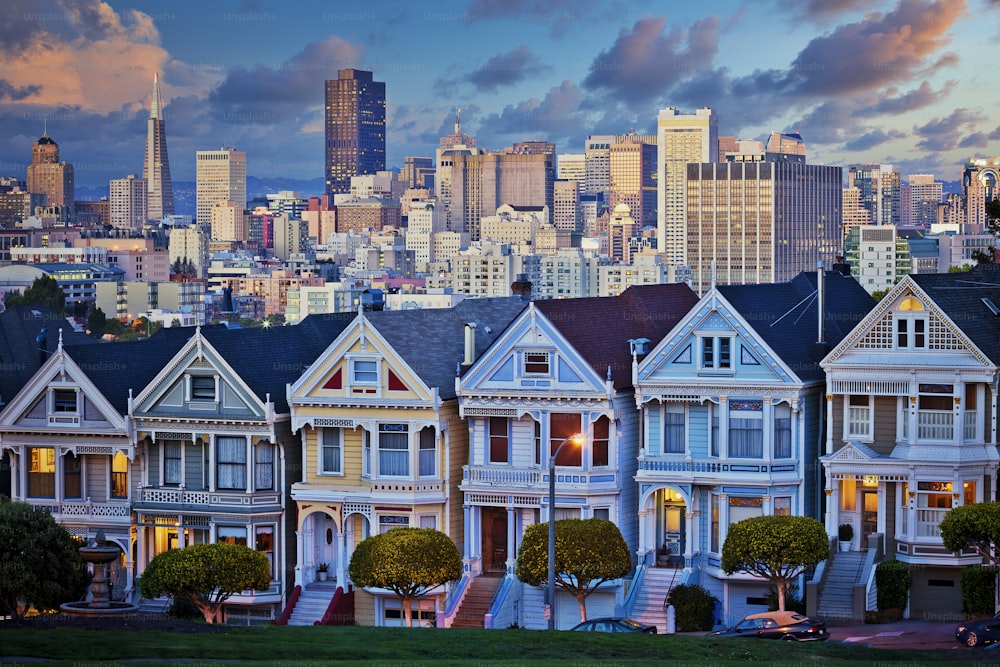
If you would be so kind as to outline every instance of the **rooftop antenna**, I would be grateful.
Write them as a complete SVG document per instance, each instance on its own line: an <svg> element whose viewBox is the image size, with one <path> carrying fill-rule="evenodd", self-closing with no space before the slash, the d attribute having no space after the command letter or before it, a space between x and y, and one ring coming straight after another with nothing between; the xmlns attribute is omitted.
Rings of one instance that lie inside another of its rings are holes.
<svg viewBox="0 0 1000 667"><path fill-rule="evenodd" d="M460 123L460 119L461 109L458 107L456 107L455 114L455 134L457 135L461 133Z"/></svg>

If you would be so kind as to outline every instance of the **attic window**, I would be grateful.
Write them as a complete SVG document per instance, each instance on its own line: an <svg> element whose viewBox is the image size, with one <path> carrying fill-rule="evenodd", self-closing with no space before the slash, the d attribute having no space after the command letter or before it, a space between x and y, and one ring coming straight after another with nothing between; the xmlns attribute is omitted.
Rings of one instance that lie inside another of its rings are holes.
<svg viewBox="0 0 1000 667"><path fill-rule="evenodd" d="M62 413L77 413L77 397L75 389L55 389L53 392L53 412Z"/></svg>
<svg viewBox="0 0 1000 667"><path fill-rule="evenodd" d="M212 376L191 376L191 401L216 401L216 393L215 378Z"/></svg>
<svg viewBox="0 0 1000 667"><path fill-rule="evenodd" d="M550 372L550 352L524 352L524 374L531 374L548 375Z"/></svg>

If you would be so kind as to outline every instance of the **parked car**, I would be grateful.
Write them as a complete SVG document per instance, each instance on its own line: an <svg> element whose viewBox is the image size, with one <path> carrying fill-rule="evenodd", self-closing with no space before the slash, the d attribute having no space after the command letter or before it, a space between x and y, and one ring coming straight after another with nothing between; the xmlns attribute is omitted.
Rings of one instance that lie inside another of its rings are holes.
<svg viewBox="0 0 1000 667"><path fill-rule="evenodd" d="M643 624L631 619L620 617L608 617L591 619L580 623L571 629L574 631L626 633L627 632L656 634L657 630L656 626Z"/></svg>
<svg viewBox="0 0 1000 667"><path fill-rule="evenodd" d="M735 625L727 629L711 632L707 636L718 637L745 637L775 639L794 641L821 641L830 638L825 622L813 619L799 613L790 611L770 611L747 616Z"/></svg>
<svg viewBox="0 0 1000 667"><path fill-rule="evenodd" d="M970 647L983 646L1000 642L1000 613L992 617L971 621L963 622L956 627L956 641Z"/></svg>

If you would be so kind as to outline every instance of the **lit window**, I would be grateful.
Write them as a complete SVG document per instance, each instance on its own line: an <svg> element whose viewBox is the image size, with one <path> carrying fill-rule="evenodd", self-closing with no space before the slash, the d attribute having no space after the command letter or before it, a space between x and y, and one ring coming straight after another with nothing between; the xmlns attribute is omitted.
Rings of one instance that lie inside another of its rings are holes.
<svg viewBox="0 0 1000 667"><path fill-rule="evenodd" d="M119 451L114 456L111 462L111 497L117 499L128 498L128 478L129 460L123 452Z"/></svg>

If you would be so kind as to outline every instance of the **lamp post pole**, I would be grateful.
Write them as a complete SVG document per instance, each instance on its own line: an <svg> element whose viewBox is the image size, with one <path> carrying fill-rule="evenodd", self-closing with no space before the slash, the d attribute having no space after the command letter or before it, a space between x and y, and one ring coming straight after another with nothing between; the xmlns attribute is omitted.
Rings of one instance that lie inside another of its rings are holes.
<svg viewBox="0 0 1000 667"><path fill-rule="evenodd" d="M548 630L555 630L555 610L554 606L555 596L555 570L556 548L555 511L555 468L557 456L563 447L569 443L577 445L582 444L582 435L573 435L561 442L559 446L551 456L549 462L549 480L548 503L549 508L548 535L548 561L547 584L548 619Z"/></svg>

